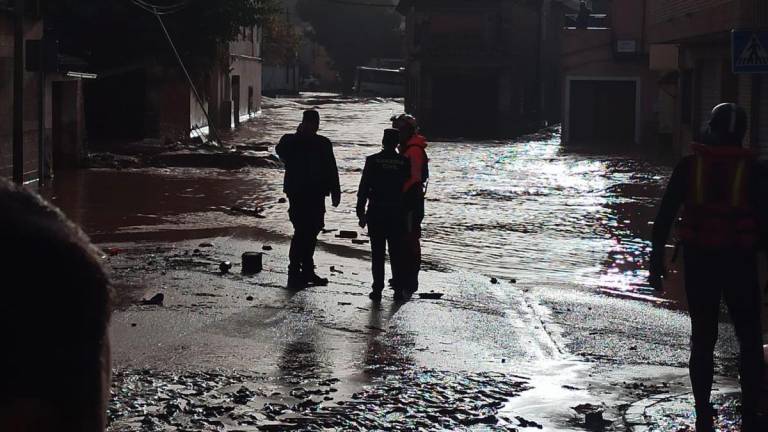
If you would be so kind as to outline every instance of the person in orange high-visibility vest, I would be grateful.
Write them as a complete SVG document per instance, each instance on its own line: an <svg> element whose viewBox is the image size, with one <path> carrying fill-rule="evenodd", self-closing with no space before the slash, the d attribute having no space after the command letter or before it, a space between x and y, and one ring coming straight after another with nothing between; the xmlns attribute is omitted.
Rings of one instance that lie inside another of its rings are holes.
<svg viewBox="0 0 768 432"><path fill-rule="evenodd" d="M395 287L397 292L407 297L417 291L419 286L418 280L421 264L421 238L422 234L421 225L425 215L425 197L429 179L429 160L426 153L427 143L426 139L418 133L418 125L414 117L406 114L392 118L393 128L400 130L400 139L399 152L410 161L410 175L403 188L406 217L405 236L403 242L404 252L402 262L403 276L400 287Z"/></svg>
<svg viewBox="0 0 768 432"><path fill-rule="evenodd" d="M715 412L710 403L714 371L713 353L718 336L720 301L724 298L733 322L741 350L740 366L743 406L743 432L762 430L757 410L761 389L763 365L760 292L758 278L758 252L764 245L766 222L765 173L752 151L741 146L747 130L747 114L742 108L734 104L721 104L714 108L702 143L693 145L693 155L684 158L675 168L663 199L653 230L653 244L650 262L650 285L661 291L665 273L664 252L668 236L682 206L682 211L677 233L684 252L685 286L692 328L689 370L695 401L697 432L713 431Z"/></svg>

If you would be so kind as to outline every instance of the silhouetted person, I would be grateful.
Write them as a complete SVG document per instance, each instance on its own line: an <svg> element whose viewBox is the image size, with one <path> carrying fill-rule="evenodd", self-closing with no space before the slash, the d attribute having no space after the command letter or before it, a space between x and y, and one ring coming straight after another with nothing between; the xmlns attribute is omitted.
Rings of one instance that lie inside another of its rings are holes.
<svg viewBox="0 0 768 432"><path fill-rule="evenodd" d="M384 134L382 151L367 158L359 187L356 211L361 227L368 226L372 252L372 269L373 283L370 298L375 301L381 301L385 278L385 256L388 245L394 286L398 288L401 277L400 271L402 251L402 242L405 229L404 195L403 188L410 175L410 165L407 158L397 153L396 148L399 143L399 131L395 129L387 129ZM395 297L402 297L402 293L398 290Z"/></svg>
<svg viewBox="0 0 768 432"><path fill-rule="evenodd" d="M591 16L592 11L588 7L585 1L581 0L577 17L577 28L585 29L590 26Z"/></svg>
<svg viewBox="0 0 768 432"><path fill-rule="evenodd" d="M340 203L341 194L338 171L331 141L318 133L320 119L317 111L309 110L304 112L303 120L296 134L285 135L276 147L276 152L285 165L284 191L289 199L289 216L294 228L294 233L291 243L289 257L290 262L288 284L292 288L300 288L310 285L328 285L328 280L315 274L313 258L317 242L317 237L324 227L325 199L329 194L332 199L332 205L337 208Z"/></svg>
<svg viewBox="0 0 768 432"><path fill-rule="evenodd" d="M725 298L741 349L740 366L743 406L743 432L757 431L756 412L763 376L761 313L757 258L765 236L766 224L764 174L752 151L741 147L747 128L747 116L744 110L734 104L722 104L715 107L703 140L707 144L694 144L694 154L683 159L675 168L663 199L653 230L653 245L650 267L650 285L662 290L662 278L665 274L664 257L665 244L681 206L682 217L679 227L679 235L684 252L685 284L692 326L690 367L690 374L696 406L698 432L713 430L713 412L710 402L714 370L713 354L718 335L718 320L721 298Z"/></svg>
<svg viewBox="0 0 768 432"><path fill-rule="evenodd" d="M427 143L426 139L418 133L418 125L414 117L405 114L393 118L393 126L400 131L399 153L408 158L410 165L410 175L403 188L406 217L406 223L404 239L404 254L402 262L403 275L400 288L401 292L409 295L417 291L419 284L418 280L421 264L421 246L420 242L422 233L421 224L425 215L425 197L429 176L428 157L426 153Z"/></svg>
<svg viewBox="0 0 768 432"><path fill-rule="evenodd" d="M2 296L0 303L0 327L3 333L0 367L4 375L0 382L0 430L45 432L66 431L100 432L105 429L107 404L110 394L110 349L107 329L110 316L110 289L108 279L96 251L84 234L56 209L35 195L0 178L0 260L3 269Z"/></svg>

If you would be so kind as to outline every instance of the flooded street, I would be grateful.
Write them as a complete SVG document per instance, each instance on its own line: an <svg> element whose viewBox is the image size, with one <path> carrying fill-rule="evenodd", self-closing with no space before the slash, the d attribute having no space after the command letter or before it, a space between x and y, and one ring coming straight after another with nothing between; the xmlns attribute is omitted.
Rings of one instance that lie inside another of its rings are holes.
<svg viewBox="0 0 768 432"><path fill-rule="evenodd" d="M461 268L506 279L514 279L538 285L575 288L644 295L648 295L644 270L654 209L670 169L642 159L597 154L562 148L556 133L518 140L478 142L432 140L428 150L431 160L431 178L424 238L425 260L441 268ZM286 235L292 231L285 215L288 206L279 203L283 170L245 169L238 171L171 168L162 170L125 172L88 171L57 179L56 191L78 190L76 197L56 192L53 198L98 241L136 240L173 237L175 232L235 232L245 236L251 227ZM263 113L238 134L238 139L252 138L276 144L282 134L294 131L303 108L318 107L322 117L321 132L334 141L344 195L340 209L328 209L327 229L354 229L356 221L354 214L355 194L365 156L376 152L389 118L403 109L400 101L375 99L350 99L318 94L296 99L267 99ZM265 219L259 220L225 213L232 206L263 207ZM323 241L366 252L367 247L338 242L330 235ZM78 188L67 187L77 181Z"/></svg>
<svg viewBox="0 0 768 432"><path fill-rule="evenodd" d="M644 269L653 212L670 169L642 159L562 149L555 129L517 140L484 142L431 140L431 176L424 241L426 264L420 282L421 291L445 294L441 300L394 301L388 289L380 305L370 302L369 245L336 238L336 230L356 230L354 207L364 157L378 151L382 131L403 105L395 100L349 99L331 95L306 95L298 99L268 99L263 113L235 134L228 143L270 143L260 157L267 159L282 134L293 131L303 109L318 107L322 117L321 131L334 141L343 190L342 206L329 210L316 261L318 273L329 276L331 285L298 291L286 290L288 244L291 232L282 193L282 168L226 169L162 167L127 169L93 169L58 175L49 196L102 247L118 291L117 310L111 326L115 377L109 413L112 431L165 430L387 430L584 430L596 415L604 430L627 431L644 422L642 401L659 396L675 402L687 394L688 317L647 290ZM731 385L737 348L730 325L722 324L717 356L718 378ZM251 276L240 274L240 255L246 251L264 251L264 272ZM674 424L691 424L687 411L677 409ZM144 301L160 293L164 296L159 305ZM232 272L220 272L220 263L230 261ZM626 420L630 405L641 415Z"/></svg>

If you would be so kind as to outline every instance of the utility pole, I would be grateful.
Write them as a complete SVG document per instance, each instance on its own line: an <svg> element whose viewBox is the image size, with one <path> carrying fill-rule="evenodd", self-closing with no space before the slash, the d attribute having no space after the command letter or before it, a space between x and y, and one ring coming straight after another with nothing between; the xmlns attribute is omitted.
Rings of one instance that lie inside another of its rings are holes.
<svg viewBox="0 0 768 432"><path fill-rule="evenodd" d="M25 10L25 0L15 0L14 56L13 95L13 142L12 146L13 172L13 180L18 184L22 184L24 180L24 105L24 73L25 69L24 54L24 32Z"/></svg>

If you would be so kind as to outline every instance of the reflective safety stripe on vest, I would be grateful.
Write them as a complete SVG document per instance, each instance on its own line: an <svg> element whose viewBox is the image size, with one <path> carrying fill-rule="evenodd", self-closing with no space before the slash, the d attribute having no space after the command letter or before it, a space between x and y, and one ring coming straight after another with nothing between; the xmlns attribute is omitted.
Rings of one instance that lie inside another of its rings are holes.
<svg viewBox="0 0 768 432"><path fill-rule="evenodd" d="M700 247L713 248L752 248L757 245L759 237L759 229L756 216L748 201L747 186L749 162L754 158L748 150L729 148L722 149L699 146L694 148L696 154L688 196L684 206L682 219L677 231L684 244ZM711 189L715 185L719 195Z"/></svg>

